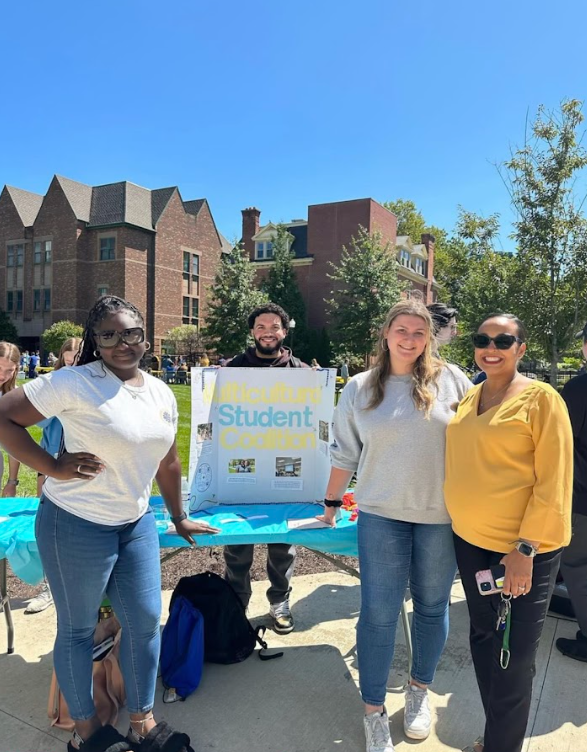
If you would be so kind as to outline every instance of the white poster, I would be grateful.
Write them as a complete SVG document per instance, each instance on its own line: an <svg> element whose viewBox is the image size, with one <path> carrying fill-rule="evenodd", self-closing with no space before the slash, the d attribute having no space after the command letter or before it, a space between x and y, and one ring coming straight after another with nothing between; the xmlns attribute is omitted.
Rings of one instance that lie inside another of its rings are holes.
<svg viewBox="0 0 587 752"><path fill-rule="evenodd" d="M191 377L192 391L192 414L190 460L190 511L196 511L210 505L309 502L323 499L330 470L329 446L330 442L336 377L336 369L244 368L193 368Z"/></svg>

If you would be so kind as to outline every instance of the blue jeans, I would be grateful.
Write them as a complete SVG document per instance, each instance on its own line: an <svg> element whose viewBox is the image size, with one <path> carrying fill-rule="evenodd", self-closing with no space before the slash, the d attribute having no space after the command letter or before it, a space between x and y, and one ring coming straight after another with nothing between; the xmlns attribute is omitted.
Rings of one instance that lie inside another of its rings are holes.
<svg viewBox="0 0 587 752"><path fill-rule="evenodd" d="M412 679L427 685L433 681L436 669L448 635L448 607L451 588L456 572L456 565L451 524L423 524L398 521L360 511L358 519L358 541L362 605L357 630L357 646L361 694L364 702L375 706L384 704L387 682L393 659L397 623L406 590L409 582L413 605L412 636L413 646Z"/></svg>
<svg viewBox="0 0 587 752"><path fill-rule="evenodd" d="M40 555L53 596L57 613L57 635L54 650L54 666L59 685L74 720L87 720L96 714L92 694L92 661L93 639L99 608L106 593L122 626L120 664L125 683L128 710L132 713L146 712L153 708L160 644L161 588L158 535L153 514L149 512L135 522L118 526L98 525L71 514L53 504L48 498L42 497L37 514L35 531Z"/></svg>

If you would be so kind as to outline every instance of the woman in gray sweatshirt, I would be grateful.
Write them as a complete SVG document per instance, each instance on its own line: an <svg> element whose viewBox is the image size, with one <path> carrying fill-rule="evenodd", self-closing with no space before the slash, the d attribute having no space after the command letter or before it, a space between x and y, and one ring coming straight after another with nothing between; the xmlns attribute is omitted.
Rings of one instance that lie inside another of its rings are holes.
<svg viewBox="0 0 587 752"><path fill-rule="evenodd" d="M431 730L431 718L427 693L447 638L449 596L456 569L450 520L445 507L443 493L446 428L456 405L472 385L459 369L433 356L433 324L429 313L421 303L405 299L394 306L388 314L379 339L376 363L370 370L351 379L343 392L334 417L335 445L331 448L332 468L326 494L324 519L333 525L337 506L355 471L358 477L354 496L359 508L358 539L362 602L357 634L360 687L365 707L364 721L368 752L393 752L388 718L384 705L387 681L393 658L396 627L408 581L410 586L414 610L412 626L413 660L410 682L406 688L404 732L411 739L426 739Z"/></svg>

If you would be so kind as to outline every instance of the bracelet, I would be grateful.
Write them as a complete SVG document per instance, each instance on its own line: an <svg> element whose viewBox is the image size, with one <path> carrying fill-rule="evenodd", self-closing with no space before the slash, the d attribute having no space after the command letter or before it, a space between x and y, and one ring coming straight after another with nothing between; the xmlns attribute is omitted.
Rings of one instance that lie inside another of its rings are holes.
<svg viewBox="0 0 587 752"><path fill-rule="evenodd" d="M188 515L184 512L182 512L179 516L173 517L171 517L171 521L175 524L177 524L187 519Z"/></svg>
<svg viewBox="0 0 587 752"><path fill-rule="evenodd" d="M325 497L324 501L324 505L325 507L338 508L342 506L342 500L338 500L326 499Z"/></svg>
<svg viewBox="0 0 587 752"><path fill-rule="evenodd" d="M17 479L8 479L7 482L7 484L12 484L16 486L18 486L20 481Z"/></svg>

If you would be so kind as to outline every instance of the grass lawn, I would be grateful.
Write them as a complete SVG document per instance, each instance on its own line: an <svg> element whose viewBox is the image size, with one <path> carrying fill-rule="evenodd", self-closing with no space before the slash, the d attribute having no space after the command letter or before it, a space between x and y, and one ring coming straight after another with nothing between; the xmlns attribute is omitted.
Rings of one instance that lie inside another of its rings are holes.
<svg viewBox="0 0 587 752"><path fill-rule="evenodd" d="M179 454L182 464L182 474L187 477L189 462L190 432L191 420L191 388L186 385L169 385L177 399L179 415L179 420L177 440ZM36 496L36 471L23 465L20 469L19 474L20 483L17 489L18 496ZM38 443L41 438L42 430L32 426L28 431ZM8 478L8 461L5 455L5 465L4 484ZM154 493L157 493L157 488L155 483Z"/></svg>

